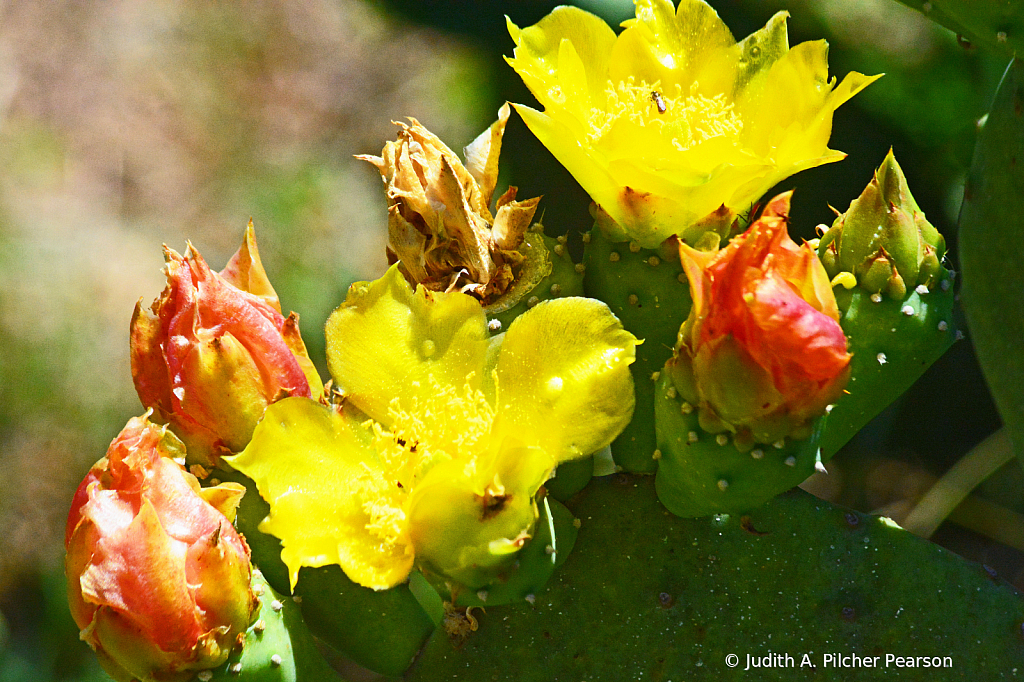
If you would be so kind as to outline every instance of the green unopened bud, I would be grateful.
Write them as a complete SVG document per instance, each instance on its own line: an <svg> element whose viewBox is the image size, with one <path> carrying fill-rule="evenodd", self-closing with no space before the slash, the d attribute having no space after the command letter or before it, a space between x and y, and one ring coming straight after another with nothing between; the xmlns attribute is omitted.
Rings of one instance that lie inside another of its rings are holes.
<svg viewBox="0 0 1024 682"><path fill-rule="evenodd" d="M820 239L818 253L829 275L833 279L843 271L855 274L859 286L873 293L883 293L895 299L902 299L910 289L923 284L930 288L938 282L945 245L944 238L928 221L912 196L904 174L890 150L870 183L844 214L839 215L829 230Z"/></svg>
<svg viewBox="0 0 1024 682"><path fill-rule="evenodd" d="M944 239L925 218L911 195L905 177L890 151L864 192L819 240L818 254L830 278L841 316L839 321L852 353L849 383L831 413L821 441L822 459L827 460L871 419L912 385L957 337L952 311L954 301L953 276L941 263L945 250Z"/></svg>

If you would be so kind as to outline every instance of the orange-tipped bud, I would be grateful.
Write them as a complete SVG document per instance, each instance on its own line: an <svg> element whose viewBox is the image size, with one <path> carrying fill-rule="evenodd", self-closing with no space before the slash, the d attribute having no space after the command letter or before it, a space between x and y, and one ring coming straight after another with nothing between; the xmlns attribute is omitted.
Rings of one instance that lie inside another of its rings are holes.
<svg viewBox="0 0 1024 682"><path fill-rule="evenodd" d="M198 671L222 664L251 620L256 598L250 588L251 573L250 552L243 538L234 530L231 520L245 488L232 482L201 490L196 479L171 458L184 456L183 444L164 426L153 425L145 416L133 418L111 444L106 456L95 464L76 492L68 518L66 534L66 570L70 608L84 640L97 652L102 665L117 680L188 680Z"/></svg>
<svg viewBox="0 0 1024 682"><path fill-rule="evenodd" d="M786 437L807 438L810 423L838 398L848 379L849 356L846 339L840 326L837 305L826 272L809 245L797 246L787 234L790 193L774 198L758 221L720 250L705 253L681 244L681 257L691 288L694 303L688 318L681 328L675 354L668 366L681 397L699 408L701 427L713 433L733 432L739 447L752 447L753 443L770 443Z"/></svg>
<svg viewBox="0 0 1024 682"><path fill-rule="evenodd" d="M221 273L214 273L191 244L184 257L165 247L167 286L149 311L137 304L131 326L131 361L134 383L143 405L154 410L156 419L169 423L186 444L191 456L204 465L216 465L220 455L244 449L268 404L287 395L313 397L323 390L299 333L296 313L285 318L261 264L250 223L243 245Z"/></svg>

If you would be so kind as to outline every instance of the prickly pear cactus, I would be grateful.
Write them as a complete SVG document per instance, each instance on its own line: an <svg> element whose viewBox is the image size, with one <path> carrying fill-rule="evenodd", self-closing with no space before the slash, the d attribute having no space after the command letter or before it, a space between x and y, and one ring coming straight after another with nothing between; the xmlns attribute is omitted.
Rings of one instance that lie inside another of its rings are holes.
<svg viewBox="0 0 1024 682"><path fill-rule="evenodd" d="M439 595L454 605L462 607L488 607L520 602L542 592L551 576L566 561L573 549L578 532L573 514L558 501L546 497L540 504L540 515L534 536L521 551L517 560L504 576L492 586L480 591L453 590L439 576L430 578Z"/></svg>
<svg viewBox="0 0 1024 682"><path fill-rule="evenodd" d="M859 288L835 291L842 315L841 324L850 341L849 349L852 354L850 383L847 388L848 393L838 401L828 418L828 423L821 440L822 460L827 461L880 411L903 393L950 347L957 337L953 313L952 278L947 275L933 291L923 286L920 291L912 291L903 299L893 300Z"/></svg>
<svg viewBox="0 0 1024 682"><path fill-rule="evenodd" d="M416 574L409 583L379 593L354 584L337 565L302 569L294 592L307 627L321 639L364 667L382 674L397 676L405 670L442 618L441 606L446 601L460 607L490 607L521 601L528 596L540 593L556 569L565 562L573 548L578 531L573 514L555 498L549 497L539 503L540 516L534 535L501 580L489 589L475 592L451 588L441 577ZM247 489L236 515L236 523L247 539L255 563L282 585L281 593L288 593L288 572L280 557L281 540L257 530L259 523L269 513L269 506L259 495L253 482L237 471L217 470L219 478L244 484ZM570 474L562 475L581 489L590 478L593 462L587 458L590 467L570 467Z"/></svg>
<svg viewBox="0 0 1024 682"><path fill-rule="evenodd" d="M746 511L766 502L779 493L798 485L813 473L820 462L819 441L827 417L819 418L810 438L802 440L787 439L774 445L762 445L741 453L725 434L711 435L700 427L696 410L679 397L669 375L665 373L656 384L655 399L659 462L656 485L660 500L671 512L682 517L698 517L723 512L732 513Z"/></svg>
<svg viewBox="0 0 1024 682"><path fill-rule="evenodd" d="M1024 664L1021 624L1024 619L1024 601L1013 589L978 566L903 531L888 520L844 510L795 490L744 516L725 515L687 521L671 515L658 503L651 478L621 474L596 480L568 505L582 524L575 550L544 592L535 599L478 616L479 628L456 647L443 631L436 632L405 678L410 682L461 679L471 670L471 679L526 682L560 679L663 680L837 679L839 665L829 655L877 656L877 667L843 668L843 680L995 679ZM758 659L771 654L792 655L791 669L747 671L747 655ZM926 657L931 665L947 665L942 672L897 666L896 657Z"/></svg>
<svg viewBox="0 0 1024 682"><path fill-rule="evenodd" d="M545 484L548 493L556 500L565 501L585 487L594 474L595 465L593 456L560 464L556 470L554 477Z"/></svg>
<svg viewBox="0 0 1024 682"><path fill-rule="evenodd" d="M637 15L620 35L583 9L560 8L532 28L508 27L517 47L511 62L546 109L518 108L528 125L593 195L595 228L584 237L583 263L572 262L566 237L551 238L533 221L539 198L516 202L513 186L490 209L509 104L460 159L413 118L373 162L388 187L391 271L381 281L358 284L328 323L328 363L336 383L332 411L316 399L322 386L312 369L303 399L287 386L247 406L264 418L240 455L226 457L204 482L235 481L247 487L234 520L250 547L258 612L227 662L197 679L303 682L337 679L319 652L332 648L376 675L416 682L448 680L723 680L776 679L994 679L1024 672L1024 598L998 577L902 530L890 520L847 511L794 489L921 375L955 341L953 275L945 266L945 240L923 215L891 151L865 190L812 248L788 237L790 191L769 200L759 218L737 217L783 177L843 157L827 147L834 110L878 77L829 78L825 41L788 46L785 11L739 44L705 0L635 0ZM975 152L960 222L965 302L978 353L1018 452L1024 462L1024 170L1024 65L1011 63ZM1010 52L1024 49L1024 11L1017 0L902 0L973 41ZM260 280L224 300L259 300L251 315L225 315L243 336L280 313L266 275L235 263L230 284L243 276ZM224 372L215 397L234 393L239 375L266 376L281 368L256 366L265 354L246 353L247 363ZM148 345L162 387L174 336ZM617 473L594 478L595 464L617 432L611 447ZM345 443L322 424L349 420L363 429ZM297 334L279 350L291 364L303 344ZM257 478L275 514L253 483L231 465Z"/></svg>
<svg viewBox="0 0 1024 682"><path fill-rule="evenodd" d="M996 95L986 123L978 139L959 220L960 256L963 272L961 296L979 361L1012 441L1017 457L1024 463L1024 317L1021 313L1021 295L1024 290L1024 275L1020 266L1024 261L1024 171L1021 164L1024 159L1024 64L1016 58L1007 69Z"/></svg>
<svg viewBox="0 0 1024 682"><path fill-rule="evenodd" d="M586 237L583 263L585 267L584 284L587 295L605 301L625 327L644 341L636 349L636 361L631 366L636 394L636 405L632 421L611 445L615 462L627 471L653 473L659 465L654 454L658 447L654 431L655 382L662 367L671 356L678 332L690 309L690 290L680 262L677 248L644 249L634 242L613 242L607 238L598 226Z"/></svg>
<svg viewBox="0 0 1024 682"><path fill-rule="evenodd" d="M295 594L301 601L302 615L311 631L324 641L364 667L386 675L398 675L408 667L419 648L433 630L434 625L406 584L385 591L377 592L353 583L336 564L318 568L301 568Z"/></svg>
<svg viewBox="0 0 1024 682"><path fill-rule="evenodd" d="M852 358L850 379L845 392L831 411L822 441L822 460L827 460L877 414L910 387L958 338L953 315L953 274L944 267L945 240L929 222L912 195L905 177L891 149L863 192L820 238L817 251L832 283Z"/></svg>
<svg viewBox="0 0 1024 682"><path fill-rule="evenodd" d="M250 549L253 564L259 567L264 578L279 593L290 593L287 569L280 557L281 543L278 538L263 533L258 530L259 523L269 514L269 505L261 498L254 482L222 461L221 467L215 470L211 480L234 482L246 486L246 491L239 504L235 519L235 525L245 538Z"/></svg>

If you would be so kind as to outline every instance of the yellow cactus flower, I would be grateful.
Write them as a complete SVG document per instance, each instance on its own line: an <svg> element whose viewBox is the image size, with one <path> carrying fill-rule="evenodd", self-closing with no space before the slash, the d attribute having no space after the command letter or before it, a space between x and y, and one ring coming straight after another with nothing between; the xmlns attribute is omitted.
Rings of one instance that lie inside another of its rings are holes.
<svg viewBox="0 0 1024 682"><path fill-rule="evenodd" d="M515 44L514 58L507 59L546 110L515 105L531 130L591 195L592 199L616 224L610 237L654 248L672 234L692 242L699 238L694 224L723 205L738 212L746 210L776 183L799 171L842 159L845 155L827 148L834 110L877 78L853 72L837 86L828 77L826 41L820 40L789 47L785 11L775 15L766 26L738 43L712 8L702 0L681 0L675 12L671 0L635 0L637 17L623 23L625 30L617 36L600 18L576 7L558 7L536 25L523 29L507 22Z"/></svg>
<svg viewBox="0 0 1024 682"><path fill-rule="evenodd" d="M294 587L301 567L338 563L353 582L375 589L387 589L405 580L416 564L473 589L488 584L531 535L537 516L536 495L558 464L584 456L609 444L631 419L634 398L629 364L634 361L636 340L600 301L571 297L542 302L517 318L504 333L491 338L483 310L476 299L460 292L438 293L419 286L414 291L394 265L381 280L353 285L346 300L327 322L329 368L345 397L341 406L329 407L307 398L287 398L270 406L246 450L227 461L253 479L271 510L261 529L282 539L282 555Z"/></svg>

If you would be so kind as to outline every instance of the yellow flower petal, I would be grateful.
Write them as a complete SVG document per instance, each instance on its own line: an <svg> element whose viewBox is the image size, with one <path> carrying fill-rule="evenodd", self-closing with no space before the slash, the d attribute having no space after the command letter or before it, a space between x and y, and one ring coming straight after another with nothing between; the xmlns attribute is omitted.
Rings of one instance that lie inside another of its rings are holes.
<svg viewBox="0 0 1024 682"><path fill-rule="evenodd" d="M326 327L328 367L336 383L356 406L378 422L389 424L388 409L395 397L402 409L410 410L416 400L433 392L435 386L462 392L468 381L471 388L479 387L489 340L485 315L478 301L461 293L446 294L428 291L419 286L415 292L393 265L383 278L370 283L353 284L346 300L328 319Z"/></svg>
<svg viewBox="0 0 1024 682"><path fill-rule="evenodd" d="M678 84L686 91L695 79L701 83L717 81L712 71L722 72L725 62L721 58L722 53L733 48L735 44L732 34L712 8L699 0L683 0L676 11L668 0L642 0L636 3L636 18L623 22L623 27L631 30L624 31L614 46L610 74L614 80L623 80L631 74L650 83L660 82L667 87ZM734 74L728 73L729 84Z"/></svg>
<svg viewBox="0 0 1024 682"><path fill-rule="evenodd" d="M571 42L563 39L559 46L559 52L558 93L562 101L563 110L571 116L574 128L585 127L590 114L591 100L585 66L583 60L579 55Z"/></svg>
<svg viewBox="0 0 1024 682"><path fill-rule="evenodd" d="M588 65L587 87L594 98L601 96L605 87L605 80L601 74L607 69L612 46L616 38L615 34L607 24L597 16L575 7L558 6L535 26L521 29L507 19L508 30L519 47L514 58L505 58L516 70L545 107L552 103L563 103L565 99L556 82L559 66L558 57L562 40L568 40L583 63Z"/></svg>
<svg viewBox="0 0 1024 682"><path fill-rule="evenodd" d="M743 137L744 143L758 154L765 155L775 152L775 160L779 166L800 165L802 161L825 153L831 130L832 111L880 76L868 77L854 73L848 75L836 90L828 80L827 65L828 44L823 40L798 44L774 64L765 76L764 86L752 95L745 94L737 99L737 109L747 122ZM813 83L815 87L801 87L807 83ZM788 125L779 125L779 121L789 121Z"/></svg>
<svg viewBox="0 0 1024 682"><path fill-rule="evenodd" d="M543 302L516 319L505 334L496 364L497 397L495 433L544 449L560 462L584 456L608 445L631 419L634 403L633 383L628 367L634 360L637 339L626 331L604 303L591 299L570 297Z"/></svg>
<svg viewBox="0 0 1024 682"><path fill-rule="evenodd" d="M495 569L502 568L530 537L538 514L533 498L554 467L554 459L544 449L510 445L493 454L481 457L472 465L456 460L440 464L431 470L412 496L409 508L409 531L419 559L438 571L472 589L484 586L493 580Z"/></svg>
<svg viewBox="0 0 1024 682"><path fill-rule="evenodd" d="M329 368L348 398L340 412L308 399L289 398L270 405L245 451L226 461L253 479L271 511L259 528L282 539L282 555L294 587L301 567L337 563L356 584L384 590L406 579L415 562L467 587L483 586L495 580L534 531L537 492L558 464L608 445L630 419L634 399L630 369L637 341L600 301L566 297L539 304L516 319L505 333L490 337L480 303L468 295L413 291L395 266L379 281L354 285L346 302L333 313L327 324Z"/></svg>
<svg viewBox="0 0 1024 682"><path fill-rule="evenodd" d="M560 163L572 172L574 176L591 195L600 194L604 196L614 195L620 188L606 168L592 162L590 151L582 145L566 145L564 141L577 139L577 134L562 121L524 105L514 104L516 110L526 123L530 130L544 146L553 151Z"/></svg>
<svg viewBox="0 0 1024 682"><path fill-rule="evenodd" d="M234 522L237 510L245 491L245 487L238 483L226 482L200 489L196 481L197 494L226 517L230 522Z"/></svg>
<svg viewBox="0 0 1024 682"><path fill-rule="evenodd" d="M296 584L300 567L339 564L353 582L375 589L387 589L405 580L412 567L413 557L406 538L400 536L388 538L378 490L381 466L370 442L369 431L349 418L307 398L287 398L270 406L245 450L237 456L225 458L231 465L254 480L262 497L270 503L271 511L259 529L282 539L282 560L288 566L292 588Z"/></svg>
<svg viewBox="0 0 1024 682"><path fill-rule="evenodd" d="M580 10L558 8L538 24L522 30L508 24L516 46L514 58L508 60L544 107L543 113L517 105L531 131L574 176L617 226L610 228L609 239L634 240L651 249L673 234L694 243L701 236L692 229L701 219L723 205L739 213L747 209L771 187L795 172L844 158L827 147L834 110L873 79L852 72L836 90L827 73L827 50L824 41L789 47L785 12L778 13L761 29L737 44L712 8L702 0L682 0L675 12L670 0L636 0L636 18L623 23L625 30L616 38L600 20Z"/></svg>

